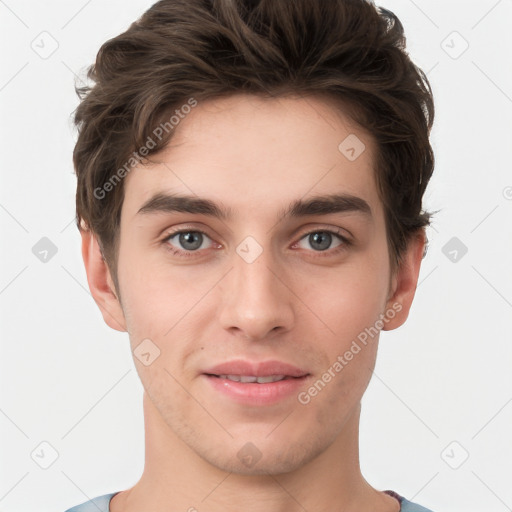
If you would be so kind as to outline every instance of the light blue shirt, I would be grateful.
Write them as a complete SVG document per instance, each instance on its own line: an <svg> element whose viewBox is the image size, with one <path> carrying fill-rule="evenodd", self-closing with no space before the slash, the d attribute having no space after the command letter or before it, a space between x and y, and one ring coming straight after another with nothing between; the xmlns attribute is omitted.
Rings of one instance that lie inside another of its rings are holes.
<svg viewBox="0 0 512 512"><path fill-rule="evenodd" d="M65 512L110 512L109 505L110 501L114 495L119 492L112 493L103 495L69 509ZM401 505L400 512L432 512L432 511L419 505L409 501L402 497L400 497Z"/></svg>

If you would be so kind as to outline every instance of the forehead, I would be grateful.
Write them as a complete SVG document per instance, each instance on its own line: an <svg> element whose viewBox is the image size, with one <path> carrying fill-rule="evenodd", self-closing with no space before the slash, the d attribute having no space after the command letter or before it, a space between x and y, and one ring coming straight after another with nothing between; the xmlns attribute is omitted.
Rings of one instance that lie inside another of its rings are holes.
<svg viewBox="0 0 512 512"><path fill-rule="evenodd" d="M136 167L126 176L123 215L135 216L142 205L159 193L191 195L221 201L239 216L253 216L257 210L260 218L278 210L298 199L341 192L362 198L370 205L374 216L381 216L382 210L375 183L374 166L375 144L373 138L363 129L352 121L338 106L321 97L295 97L265 98L241 94L220 99L210 100L200 103L180 120L167 147L158 154L150 156L151 164Z"/></svg>

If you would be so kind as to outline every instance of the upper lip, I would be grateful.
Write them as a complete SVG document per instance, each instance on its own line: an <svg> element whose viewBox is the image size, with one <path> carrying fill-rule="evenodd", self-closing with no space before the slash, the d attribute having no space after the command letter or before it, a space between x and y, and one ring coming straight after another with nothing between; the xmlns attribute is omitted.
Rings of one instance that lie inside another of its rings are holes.
<svg viewBox="0 0 512 512"><path fill-rule="evenodd" d="M218 375L236 375L262 377L276 375L283 375L291 377L301 377L309 374L305 371L293 365L278 361L253 362L242 360L232 360L212 367L204 372L205 374Z"/></svg>

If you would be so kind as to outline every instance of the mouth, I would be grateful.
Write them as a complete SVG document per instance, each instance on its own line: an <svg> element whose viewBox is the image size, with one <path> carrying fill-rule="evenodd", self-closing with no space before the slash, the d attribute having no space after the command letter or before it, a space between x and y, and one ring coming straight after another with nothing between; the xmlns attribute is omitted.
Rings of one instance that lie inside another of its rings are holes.
<svg viewBox="0 0 512 512"><path fill-rule="evenodd" d="M308 374L299 377L295 377L287 375L273 375L263 376L241 375L230 375L204 374L210 377L215 377L221 379L226 379L235 382L264 384L278 382L284 380L299 380L305 378Z"/></svg>
<svg viewBox="0 0 512 512"><path fill-rule="evenodd" d="M295 365L280 361L274 360L260 362L238 359L225 362L204 370L203 373L209 376L226 378L237 382L252 383L257 382L262 383L273 382L285 379L298 378L308 375L308 373ZM267 378L271 380L263 380Z"/></svg>
<svg viewBox="0 0 512 512"><path fill-rule="evenodd" d="M222 396L235 403L252 406L268 406L292 398L306 385L305 381L310 378L311 374L293 365L278 361L254 362L239 360L235 360L218 365L201 373L217 396Z"/></svg>

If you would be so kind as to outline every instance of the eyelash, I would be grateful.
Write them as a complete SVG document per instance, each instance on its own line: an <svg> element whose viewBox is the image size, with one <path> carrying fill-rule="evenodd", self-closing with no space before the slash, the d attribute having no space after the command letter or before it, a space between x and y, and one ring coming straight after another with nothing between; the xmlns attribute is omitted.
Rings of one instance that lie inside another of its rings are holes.
<svg viewBox="0 0 512 512"><path fill-rule="evenodd" d="M316 229L305 233L303 233L296 244L308 236L315 233L329 233L340 239L342 243L333 249L328 249L324 251L311 251L318 254L318 257L327 257L335 255L349 248L353 244L350 240L341 234L341 231L338 231L330 229ZM189 251L176 249L168 243L170 239L174 238L177 235L184 233L199 233L209 238L208 234L203 231L196 229L182 229L166 234L166 235L162 242L167 250L176 256L187 258L194 258L201 250Z"/></svg>

